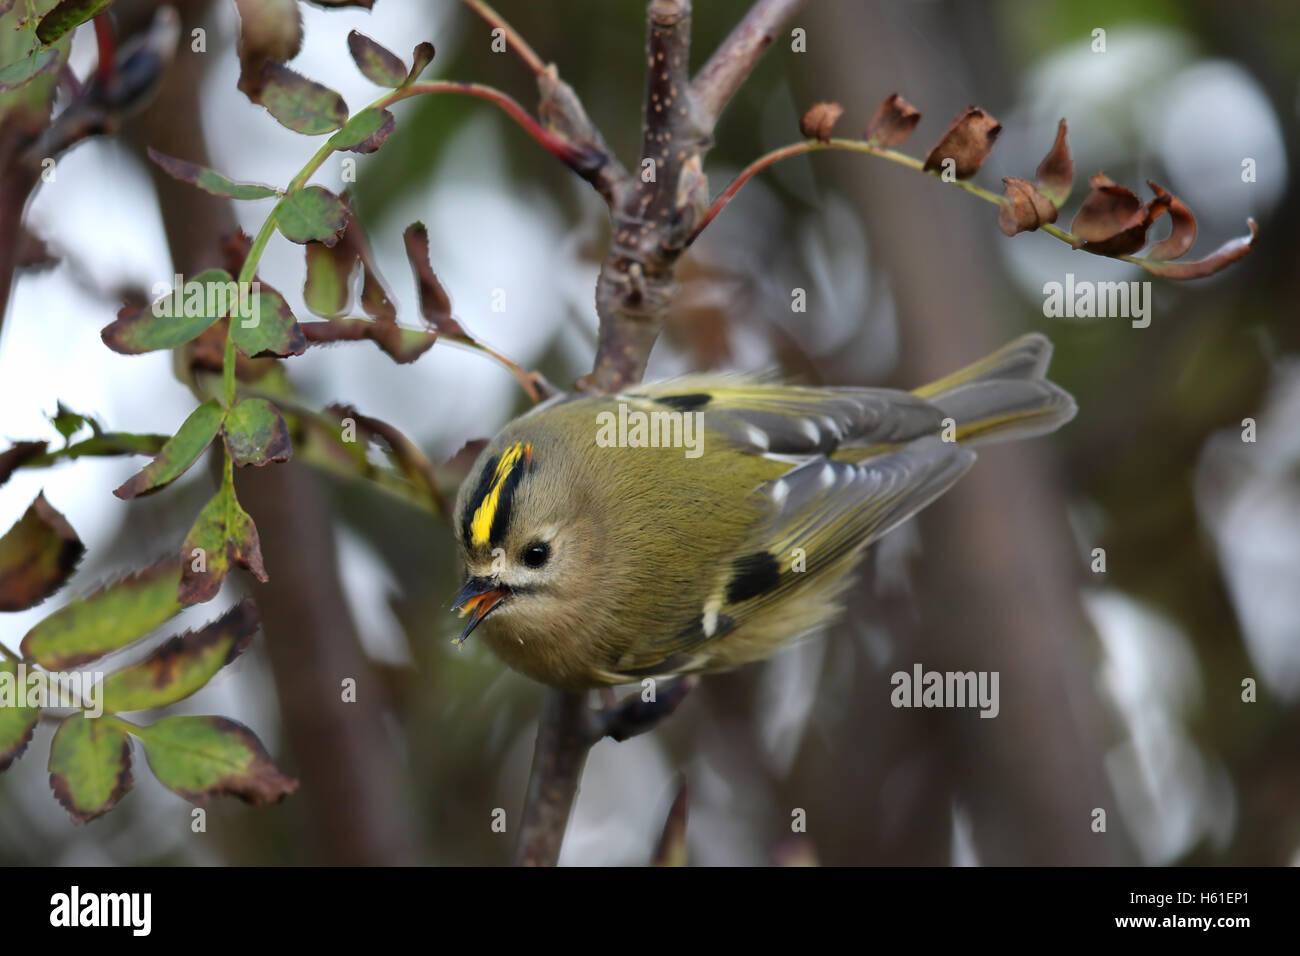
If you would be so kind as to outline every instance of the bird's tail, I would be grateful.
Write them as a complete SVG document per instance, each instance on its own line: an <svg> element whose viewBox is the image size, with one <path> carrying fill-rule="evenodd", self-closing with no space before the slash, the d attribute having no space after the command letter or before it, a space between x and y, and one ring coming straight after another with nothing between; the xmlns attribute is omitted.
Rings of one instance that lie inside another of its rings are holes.
<svg viewBox="0 0 1300 956"><path fill-rule="evenodd" d="M1029 437L1053 431L1073 418L1077 409L1071 395L1044 377L1053 351L1050 341L1039 333L1030 333L1014 340L988 356L937 381L915 390L915 394L936 406L955 421L957 440L963 442L991 442Z"/></svg>

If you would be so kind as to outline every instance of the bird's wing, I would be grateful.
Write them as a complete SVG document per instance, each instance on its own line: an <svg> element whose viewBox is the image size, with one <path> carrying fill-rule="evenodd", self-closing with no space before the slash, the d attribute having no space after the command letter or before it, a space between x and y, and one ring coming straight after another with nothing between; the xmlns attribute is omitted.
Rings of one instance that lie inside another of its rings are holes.
<svg viewBox="0 0 1300 956"><path fill-rule="evenodd" d="M858 462L840 461L817 456L774 479L763 482L754 492L762 502L761 516L729 566L721 570L717 583L689 626L619 662L621 672L636 676L680 668L685 657L706 649L704 645L748 623L823 572L832 576L846 572L835 568L944 493L972 464L976 455L968 449L928 435L895 451Z"/></svg>
<svg viewBox="0 0 1300 956"><path fill-rule="evenodd" d="M625 397L653 402L659 406L678 411L703 413L709 429L722 433L742 447L766 454L791 456L829 454L841 447L899 444L939 430L944 413L924 399L905 391L879 388L817 388L765 384L741 378L707 377L680 379L642 387Z"/></svg>

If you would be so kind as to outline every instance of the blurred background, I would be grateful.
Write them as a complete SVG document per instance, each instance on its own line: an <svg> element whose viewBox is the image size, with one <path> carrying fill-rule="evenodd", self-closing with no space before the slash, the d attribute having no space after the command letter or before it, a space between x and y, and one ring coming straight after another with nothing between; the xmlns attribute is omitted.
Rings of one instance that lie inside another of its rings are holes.
<svg viewBox="0 0 1300 956"><path fill-rule="evenodd" d="M723 116L706 169L714 195L753 157L796 139L803 108L825 98L845 105L840 135L856 136L883 97L898 90L924 114L904 151L923 156L962 107L976 102L1003 122L1003 135L975 182L1030 175L1066 116L1077 175L1064 226L1098 170L1135 190L1151 177L1187 202L1200 221L1194 259L1260 221L1256 251L1220 275L1183 284L1152 278L1153 321L1045 319L1044 282L1151 279L1129 264L1085 255L1039 233L1003 237L993 207L904 168L848 152L795 157L752 180L681 261L682 294L647 377L711 368L775 369L812 383L918 386L1031 329L1055 341L1052 377L1077 396L1078 419L1050 438L988 449L956 489L873 550L842 623L763 664L708 679L656 733L592 750L560 862L634 865L649 861L680 779L690 786L688 853L693 864L1282 864L1300 861L1300 351L1297 184L1289 169L1300 142L1300 12L1293 2L821 0L797 16L807 52L779 39ZM449 528L407 504L295 463L240 477L240 496L260 527L271 584L232 579L214 605L189 610L156 638L208 621L246 590L256 598L266 627L250 651L172 713L220 713L250 724L301 789L274 808L211 803L206 834L191 833L189 805L154 781L137 746L134 791L101 820L74 825L47 786L48 724L0 781L0 864L506 863L515 838L543 689L504 668L474 639L457 650L449 604L460 578ZM261 225L268 202L230 204L161 177L142 157L147 144L242 180L284 185L315 147L237 93L237 10L230 0L180 2L183 44L158 100L114 137L82 142L35 193L24 220L60 257L57 267L17 278L0 338L0 439L49 439L57 401L123 431L172 433L194 404L165 353L117 356L99 341L123 294L218 262L221 235ZM594 284L609 232L600 198L488 104L456 96L400 103L397 130L378 154L359 157L353 195L404 322L419 323L400 232L415 219L428 224L433 262L460 320L476 335L562 386L589 370L595 342ZM413 365L397 366L366 342L312 350L287 366L305 402L345 401L400 428L441 464L471 439L489 436L529 404L510 375L477 354L440 344ZM41 489L86 540L89 553L71 589L32 611L0 617L0 640L11 646L62 601L175 548L215 483L201 467L164 494L127 503L109 494L140 462L85 459L48 470L22 470L0 489L0 528L14 523ZM354 109L376 95L346 54L346 33L357 28L405 57L419 39L439 50L427 75L491 83L533 106L533 79L512 55L492 53L487 28L454 0L378 0L373 11L302 6L306 42L292 67L337 89ZM495 6L572 85L625 164L637 157L643 78L644 3L498 1ZM1001 714L891 708L891 673L924 669L999 671ZM745 0L696 0L693 59L700 64L748 7ZM259 270L302 315L302 250L275 236ZM96 62L92 31L75 35L71 64L83 77ZM146 22L155 4L118 1L123 28ZM342 190L337 153L315 181ZM358 679L358 703L338 702L343 677ZM206 30L206 54L186 52L193 28ZM807 290L807 312L790 311L794 289ZM791 834L795 810L806 811L807 833ZM1241 440L1246 417L1257 420L1257 442ZM1242 702L1244 679L1257 683L1257 702ZM507 833L491 829L495 809L506 810Z"/></svg>

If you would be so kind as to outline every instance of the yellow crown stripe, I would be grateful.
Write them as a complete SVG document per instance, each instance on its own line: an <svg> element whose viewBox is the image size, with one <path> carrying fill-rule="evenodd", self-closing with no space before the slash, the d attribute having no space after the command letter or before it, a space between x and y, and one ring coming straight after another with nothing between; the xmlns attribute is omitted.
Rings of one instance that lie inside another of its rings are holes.
<svg viewBox="0 0 1300 956"><path fill-rule="evenodd" d="M476 510L471 522L471 541L473 545L480 546L488 543L493 522L499 509L501 492L506 480L522 460L528 459L531 455L531 446L516 443L508 448L502 456L495 470L489 490Z"/></svg>

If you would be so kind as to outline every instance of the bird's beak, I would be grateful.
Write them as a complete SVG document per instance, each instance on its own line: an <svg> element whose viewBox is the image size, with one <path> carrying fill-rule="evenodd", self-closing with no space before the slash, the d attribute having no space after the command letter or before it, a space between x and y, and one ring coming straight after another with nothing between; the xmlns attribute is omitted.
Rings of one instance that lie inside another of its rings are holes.
<svg viewBox="0 0 1300 956"><path fill-rule="evenodd" d="M483 619L503 602L512 593L509 587L492 579L483 577L471 577L457 596L451 610L459 610L461 617L472 615L468 623L459 638L458 643L462 645Z"/></svg>

